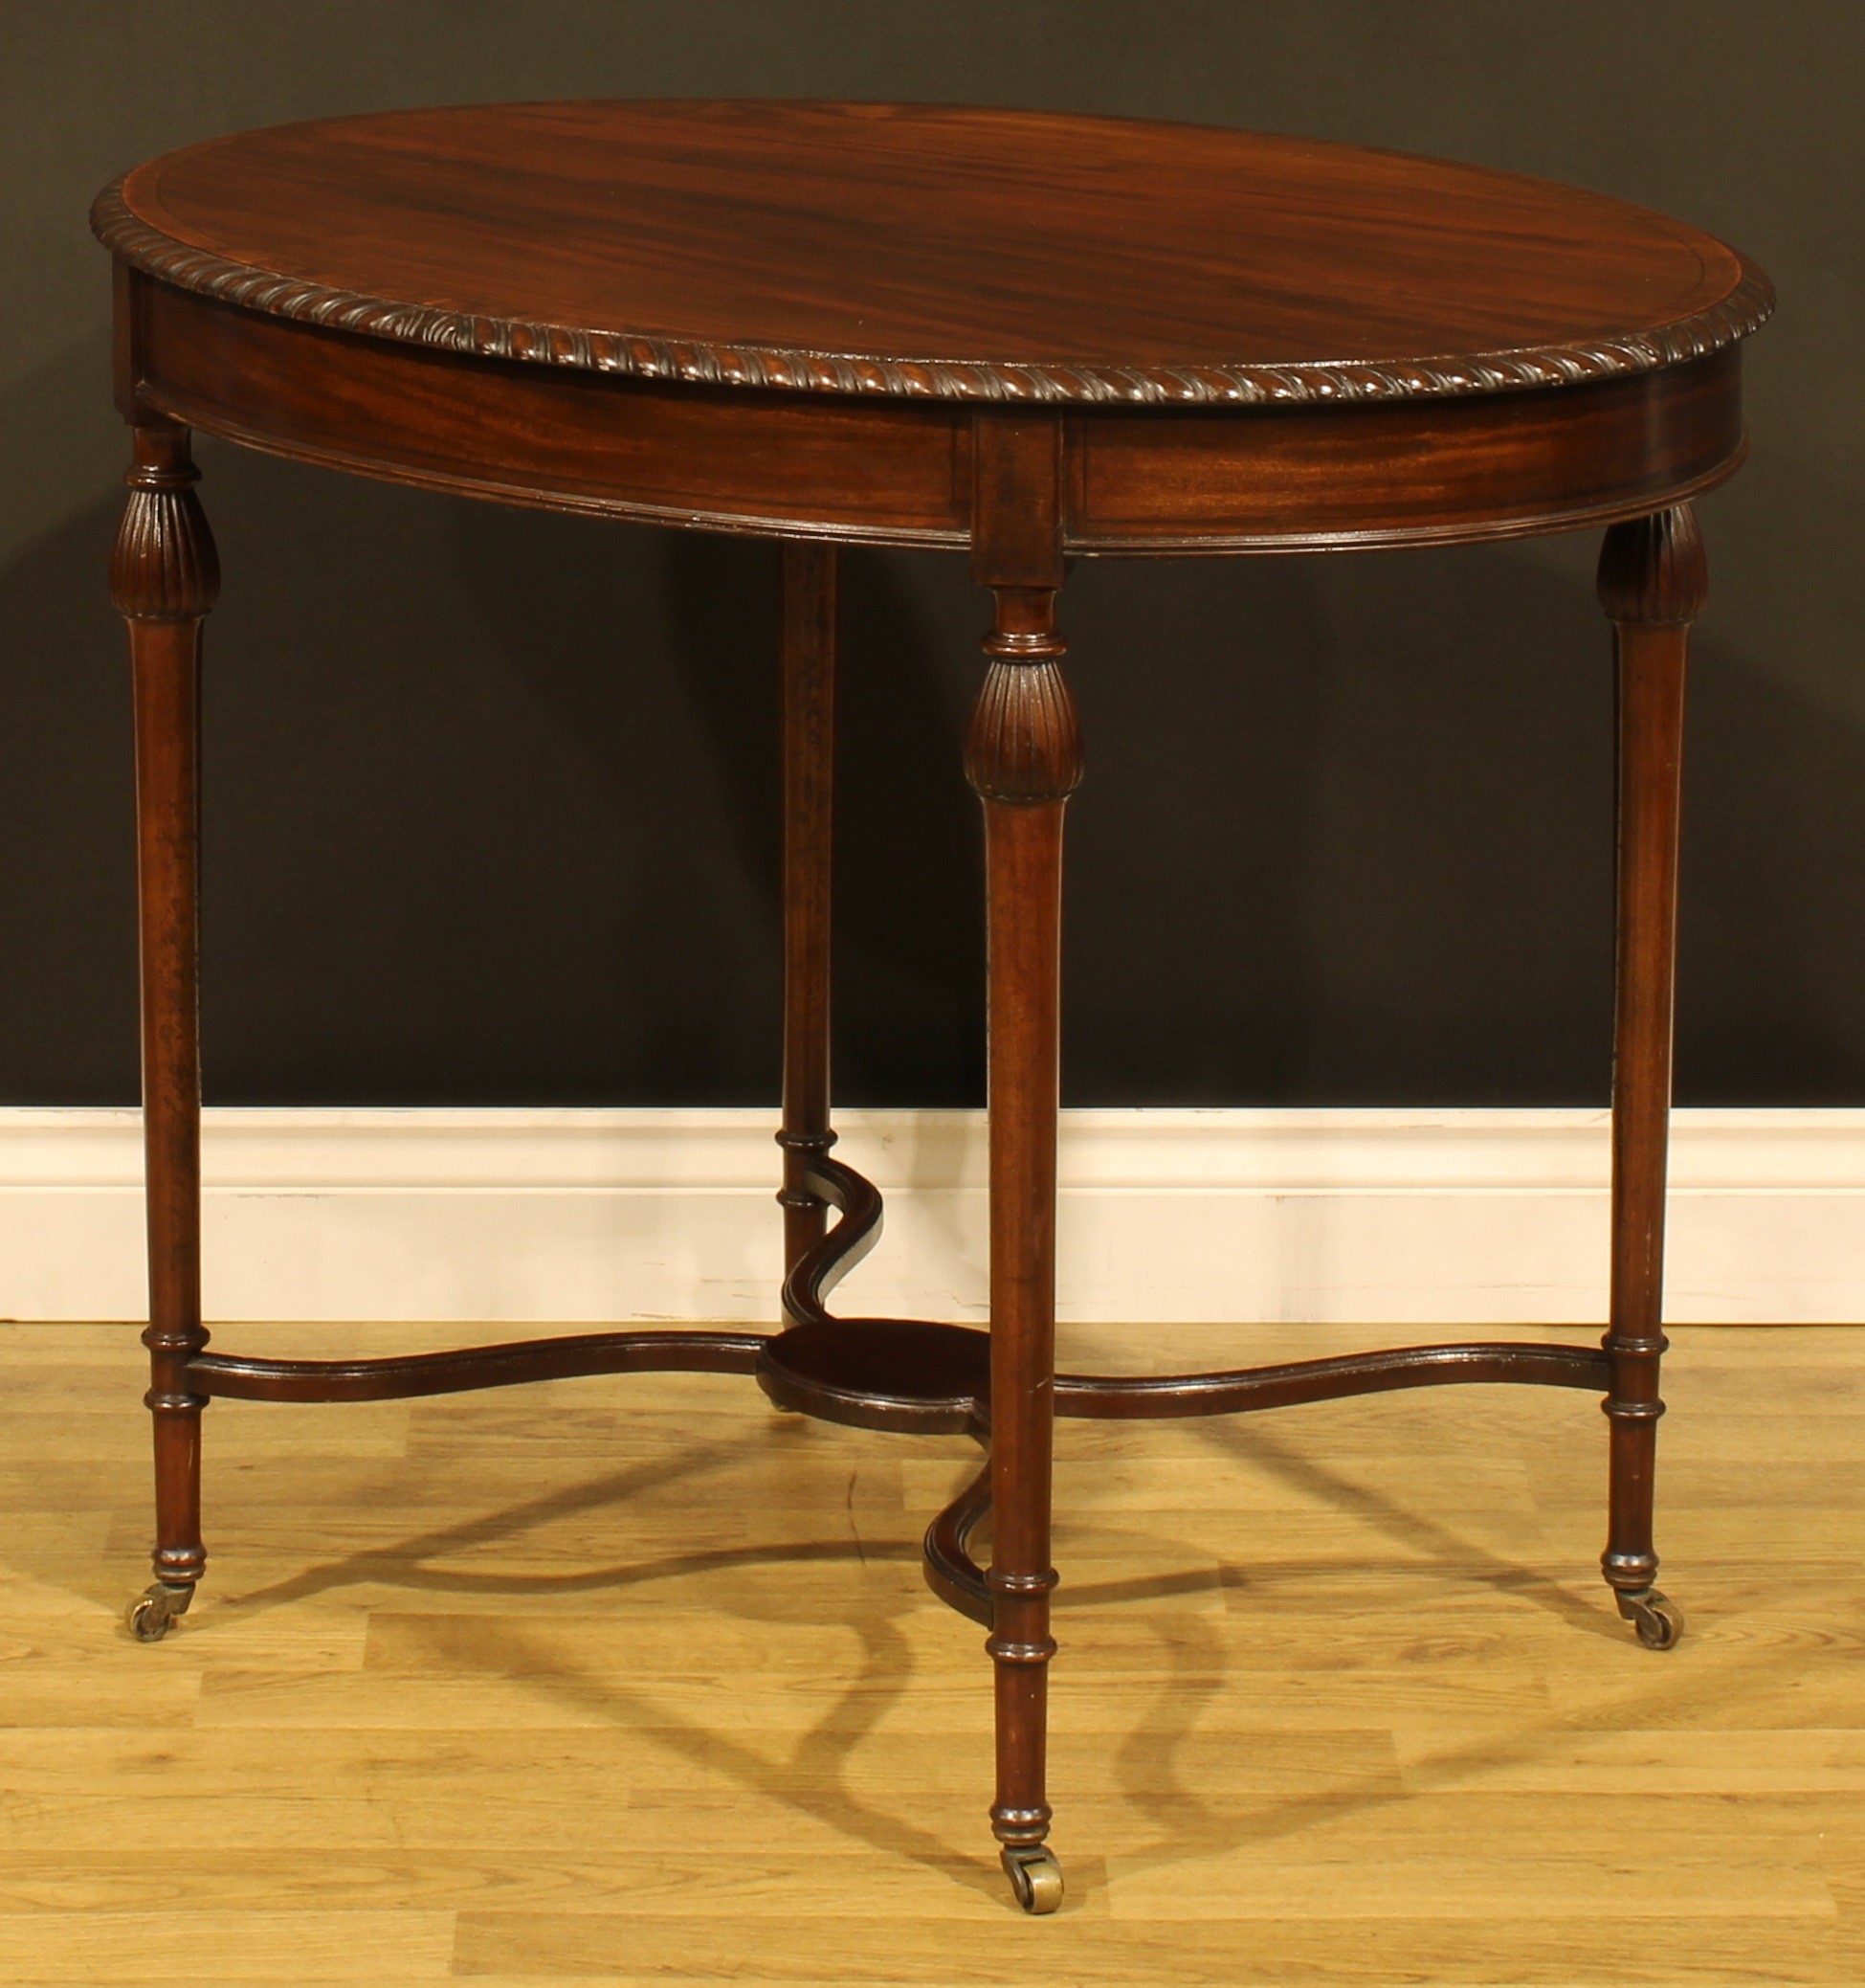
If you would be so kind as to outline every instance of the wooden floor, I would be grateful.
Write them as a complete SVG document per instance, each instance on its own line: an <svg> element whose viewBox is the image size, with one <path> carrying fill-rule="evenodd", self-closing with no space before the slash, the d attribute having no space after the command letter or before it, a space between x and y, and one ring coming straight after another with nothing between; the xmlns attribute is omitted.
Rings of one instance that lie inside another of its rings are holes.
<svg viewBox="0 0 1865 1988"><path fill-rule="evenodd" d="M0 1979L10 1983L527 1983L944 1984L1857 1983L1865 1979L1865 1329L1676 1330L1660 1474L1665 1583L1692 1622L1675 1654L1636 1647L1598 1580L1604 1422L1587 1395L1452 1389L1207 1424L1061 1425L1053 1789L1069 1899L1053 1921L1012 1910L988 1839L989 1686L981 1634L921 1587L917 1539L970 1463L963 1441L885 1438L778 1417L734 1377L634 1376L415 1403L318 1408L218 1404L208 1414L210 1582L188 1622L162 1646L131 1644L118 1618L145 1576L145 1438L131 1329L2 1327L6 1605L0 1638ZM1070 1332L1066 1364L1227 1364L1420 1334L1150 1329ZM219 1335L244 1350L403 1350L448 1334L271 1328Z"/></svg>

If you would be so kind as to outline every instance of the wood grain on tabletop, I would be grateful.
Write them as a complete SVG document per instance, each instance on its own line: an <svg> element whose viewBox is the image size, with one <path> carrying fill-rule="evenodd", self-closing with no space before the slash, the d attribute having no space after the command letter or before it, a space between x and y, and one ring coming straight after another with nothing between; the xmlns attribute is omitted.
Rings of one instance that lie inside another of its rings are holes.
<svg viewBox="0 0 1865 1988"><path fill-rule="evenodd" d="M1729 309L1716 342L1759 323L1768 288L1739 254L1689 225L1606 195L1489 168L1278 135L1153 122L931 105L648 101L478 105L322 120L216 138L142 166L99 209L106 239L137 261L160 251L135 226L195 254L165 260L168 279L293 316L392 305L368 323L377 335L426 341L461 319L500 356L659 375L723 366L722 379L921 397L1022 395L1045 372L1040 397L1119 399L1161 370L1361 366L1396 368L1378 393L1485 390L1466 362L1487 355L1504 371L1535 355L1664 332ZM1283 395L1325 397L1353 390L1320 376L1277 381ZM1604 351L1579 372L1616 369Z"/></svg>

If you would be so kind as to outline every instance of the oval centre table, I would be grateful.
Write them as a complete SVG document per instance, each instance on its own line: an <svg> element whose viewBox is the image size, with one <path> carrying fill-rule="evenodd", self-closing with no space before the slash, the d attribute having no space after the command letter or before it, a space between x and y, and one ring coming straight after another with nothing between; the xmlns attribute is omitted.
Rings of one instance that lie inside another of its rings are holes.
<svg viewBox="0 0 1865 1988"><path fill-rule="evenodd" d="M135 443L112 579L133 659L157 1549L131 1631L154 1641L186 1610L205 1568L198 1485L202 1413L210 1400L374 1400L576 1374L676 1369L751 1374L780 1407L865 1428L972 1433L988 1453L981 1476L927 1530L925 1571L940 1596L988 1627L996 1690L995 1839L1018 1902L1042 1913L1062 1897L1045 1783L1053 1418L1205 1416L1444 1382L1524 1382L1597 1392L1610 1424L1606 1578L1643 1642L1669 1647L1681 1619L1654 1584L1653 1508L1686 636L1707 584L1691 502L1741 463L1741 344L1771 308L1767 281L1737 253L1692 228L1613 199L1496 170L1250 132L1081 117L889 104L593 101L432 110L310 123L216 140L151 161L104 190L92 218L117 263L116 388ZM788 1271L781 1331L612 1330L399 1358L275 1361L211 1351L201 1323L197 903L199 637L218 579L189 446L194 429L303 461L498 502L781 539L785 945L781 1194ZM1446 1343L1234 1372L1139 1377L1055 1373L1055 1232L1062 820L1084 762L1055 606L1073 557L1299 552L1480 541L1604 525L1598 591L1616 634L1618 826L1610 1325L1602 1344ZM831 1316L825 1299L879 1233L877 1193L831 1152L830 858L837 547L852 544L964 550L992 610L964 768L985 809L988 934L990 1329ZM988 1565L969 1547L988 1516Z"/></svg>

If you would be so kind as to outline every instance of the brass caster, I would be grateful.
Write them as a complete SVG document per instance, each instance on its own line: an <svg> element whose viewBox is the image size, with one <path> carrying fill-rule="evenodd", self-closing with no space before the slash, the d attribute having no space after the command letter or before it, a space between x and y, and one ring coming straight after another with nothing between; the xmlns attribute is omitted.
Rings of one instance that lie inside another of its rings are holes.
<svg viewBox="0 0 1865 1988"><path fill-rule="evenodd" d="M1060 1865L1053 1852L1045 1845L1003 1847L1000 1859L1020 1908L1033 1915L1044 1915L1055 1912L1062 1902L1064 1887Z"/></svg>
<svg viewBox="0 0 1865 1988"><path fill-rule="evenodd" d="M1661 1591L1652 1588L1636 1593L1618 1592L1616 1596L1618 1609L1623 1619L1632 1623L1639 1641L1646 1648L1665 1651L1676 1646L1684 1633L1684 1620L1681 1611Z"/></svg>
<svg viewBox="0 0 1865 1988"><path fill-rule="evenodd" d="M192 1587L156 1582L131 1603L126 1615L126 1625L132 1638L141 1642L155 1642L164 1639L176 1619L186 1613L192 1597Z"/></svg>

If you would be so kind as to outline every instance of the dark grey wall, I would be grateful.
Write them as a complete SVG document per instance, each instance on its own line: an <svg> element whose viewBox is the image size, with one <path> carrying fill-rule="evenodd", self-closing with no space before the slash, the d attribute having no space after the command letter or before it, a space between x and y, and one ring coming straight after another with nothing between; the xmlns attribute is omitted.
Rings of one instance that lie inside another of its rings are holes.
<svg viewBox="0 0 1865 1988"><path fill-rule="evenodd" d="M1714 571L1692 719L1679 1084L1689 1102L1865 1103L1865 669L1859 666L1865 11L1845 0L1572 0L1556 11L1498 0L1072 1L547 0L192 1L186 7L78 3L7 13L0 78L7 161L0 373L0 1096L18 1102L118 1101L135 1093L134 998L123 664L101 582L123 446L106 387L107 266L83 226L97 186L141 157L219 132L314 114L502 96L749 94L963 99L1246 123L1450 155L1556 176L1675 212L1743 246L1776 278L1785 305L1751 350L1751 464L1703 509ZM207 1008L209 1094L222 1102L758 1102L775 1092L773 556L767 547L526 515L374 486L202 444L228 585L210 630ZM1512 547L1341 559L1087 566L1065 602L1092 767L1073 815L1067 1088L1076 1103L1582 1102L1604 1096L1610 953L1609 643L1590 596L1590 538ZM981 619L959 561L859 554L849 560L838 1064L849 1101L968 1103L982 1091L977 826L956 765Z"/></svg>

